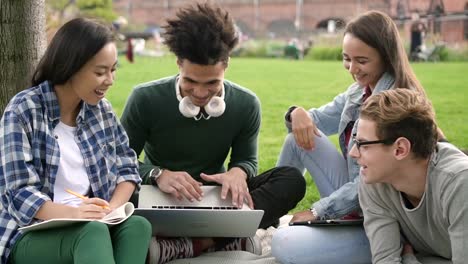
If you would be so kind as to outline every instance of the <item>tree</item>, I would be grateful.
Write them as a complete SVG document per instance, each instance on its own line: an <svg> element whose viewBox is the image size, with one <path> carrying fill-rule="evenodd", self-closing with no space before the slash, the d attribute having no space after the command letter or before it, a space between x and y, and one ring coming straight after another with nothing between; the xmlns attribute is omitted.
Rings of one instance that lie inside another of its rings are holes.
<svg viewBox="0 0 468 264"><path fill-rule="evenodd" d="M117 16L114 12L112 8L112 0L77 0L76 3L81 12L84 16L99 17L109 22L112 22L115 18L116 20Z"/></svg>
<svg viewBox="0 0 468 264"><path fill-rule="evenodd" d="M46 47L45 12L45 0L1 0L0 3L0 113L2 114L9 101L15 94L31 85L31 80L32 74Z"/></svg>
<svg viewBox="0 0 468 264"><path fill-rule="evenodd" d="M105 21L110 22L114 21L117 17L116 13L113 10L112 4L112 0L56 0L52 1L47 1L46 6L47 21L51 28L59 27L68 20L74 17L88 17L99 18Z"/></svg>

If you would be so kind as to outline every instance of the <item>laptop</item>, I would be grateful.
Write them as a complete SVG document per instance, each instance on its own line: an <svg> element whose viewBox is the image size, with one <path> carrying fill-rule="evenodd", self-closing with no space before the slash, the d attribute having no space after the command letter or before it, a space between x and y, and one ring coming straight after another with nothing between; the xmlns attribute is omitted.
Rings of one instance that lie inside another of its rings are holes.
<svg viewBox="0 0 468 264"><path fill-rule="evenodd" d="M363 219L351 219L347 220L343 219L333 219L331 220L321 220L307 221L303 221L293 222L289 223L289 226L297 226L301 225L310 226L363 226Z"/></svg>
<svg viewBox="0 0 468 264"><path fill-rule="evenodd" d="M244 204L243 208L239 209L233 206L230 195L224 200L220 199L221 190L221 186L201 186L204 194L202 201L197 201L191 202L186 199L179 200L170 195L159 190L156 186L148 185L143 185L139 193L139 207L135 209L134 214L142 216L149 220L152 226L153 235L168 237L249 237L254 236L257 230L264 213L264 210L253 210Z"/></svg>

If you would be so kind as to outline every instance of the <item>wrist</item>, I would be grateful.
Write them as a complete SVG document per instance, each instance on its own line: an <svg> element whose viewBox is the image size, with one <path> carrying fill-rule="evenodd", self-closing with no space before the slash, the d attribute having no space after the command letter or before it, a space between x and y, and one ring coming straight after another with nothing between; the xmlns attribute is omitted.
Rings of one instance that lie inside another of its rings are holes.
<svg viewBox="0 0 468 264"><path fill-rule="evenodd" d="M316 220L320 220L321 218L318 213L316 209L314 207L309 209L312 214Z"/></svg>
<svg viewBox="0 0 468 264"><path fill-rule="evenodd" d="M150 180L150 184L156 186L158 185L158 180L162 174L164 170L160 167L156 167L150 171L149 180Z"/></svg>
<svg viewBox="0 0 468 264"><path fill-rule="evenodd" d="M246 181L248 179L248 175L246 171L243 167L232 167L228 172L228 173L232 173L242 175Z"/></svg>

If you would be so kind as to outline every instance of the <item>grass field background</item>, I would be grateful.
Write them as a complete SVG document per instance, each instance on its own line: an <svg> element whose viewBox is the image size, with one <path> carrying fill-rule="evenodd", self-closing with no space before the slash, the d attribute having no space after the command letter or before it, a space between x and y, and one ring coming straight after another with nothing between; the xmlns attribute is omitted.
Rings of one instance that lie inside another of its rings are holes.
<svg viewBox="0 0 468 264"><path fill-rule="evenodd" d="M226 74L226 78L252 90L260 99L262 106L262 122L259 141L259 172L264 171L274 166L286 134L283 118L285 111L292 105L298 105L306 108L317 107L330 101L339 93L344 91L353 81L340 62L330 61L297 61L278 59L260 59L232 58ZM451 142L461 148L468 148L468 63L418 63L412 65L419 79L425 88L436 110L438 124ZM131 64L121 57L115 83L107 97L112 103L115 111L120 116L128 96L135 85L177 73L175 58L171 56L156 58L135 57L135 63ZM317 190L311 180L310 175L306 175L308 186L306 195L294 211L309 208L312 202L319 198ZM332 140L337 144L337 136L331 136Z"/></svg>

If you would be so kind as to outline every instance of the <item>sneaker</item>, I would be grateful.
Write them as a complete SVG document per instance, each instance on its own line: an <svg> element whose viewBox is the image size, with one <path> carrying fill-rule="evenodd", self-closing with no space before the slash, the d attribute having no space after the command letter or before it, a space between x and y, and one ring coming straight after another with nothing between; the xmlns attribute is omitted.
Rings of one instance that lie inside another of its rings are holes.
<svg viewBox="0 0 468 264"><path fill-rule="evenodd" d="M149 264L163 264L170 261L175 259L186 258L190 258L194 256L193 249L193 245L191 240L187 238L160 238L152 237L149 249Z"/></svg>
<svg viewBox="0 0 468 264"><path fill-rule="evenodd" d="M241 238L236 238L231 242L221 249L221 251L245 251L250 252L257 255L261 255L262 253L262 247L259 239L255 236L251 237Z"/></svg>

